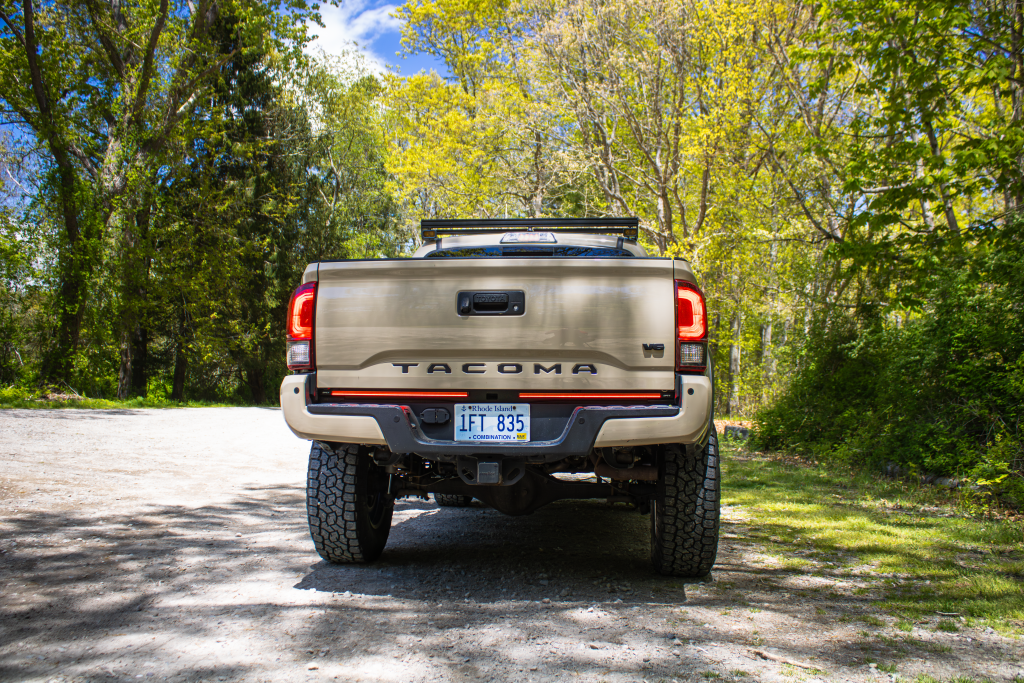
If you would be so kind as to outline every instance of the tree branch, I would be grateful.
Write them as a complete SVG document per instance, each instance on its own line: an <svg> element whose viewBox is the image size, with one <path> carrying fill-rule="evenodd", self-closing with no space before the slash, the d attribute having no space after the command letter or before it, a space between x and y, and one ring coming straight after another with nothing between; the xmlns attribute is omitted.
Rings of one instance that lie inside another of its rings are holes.
<svg viewBox="0 0 1024 683"><path fill-rule="evenodd" d="M8 27L18 40L21 45L25 48L25 38L4 11L0 10L0 18Z"/></svg>
<svg viewBox="0 0 1024 683"><path fill-rule="evenodd" d="M47 125L52 125L52 119L49 100L44 85L40 66L38 60L38 46L35 33L34 22L34 11L32 5L32 0L23 0L25 27L25 37L24 46L29 67L33 93L40 111Z"/></svg>
<svg viewBox="0 0 1024 683"><path fill-rule="evenodd" d="M114 69L120 79L124 77L124 62L115 45L106 31L101 21L103 10L102 6L97 6L94 1L86 2L86 9L89 14L91 22L96 29L100 44ZM97 8L101 14L97 14Z"/></svg>
<svg viewBox="0 0 1024 683"><path fill-rule="evenodd" d="M156 48L158 41L166 22L168 10L168 0L162 0L158 18L150 34L143 60L142 72L135 95L131 118L133 125L139 125L140 117L145 103L152 78L153 65Z"/></svg>

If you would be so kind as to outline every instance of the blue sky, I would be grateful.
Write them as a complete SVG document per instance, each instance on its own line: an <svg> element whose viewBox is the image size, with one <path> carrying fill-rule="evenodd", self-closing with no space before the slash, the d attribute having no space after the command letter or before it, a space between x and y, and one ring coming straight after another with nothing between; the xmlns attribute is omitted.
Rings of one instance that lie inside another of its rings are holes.
<svg viewBox="0 0 1024 683"><path fill-rule="evenodd" d="M443 62L426 55L415 55L404 59L395 54L401 50L400 37L401 21L391 16L398 5L378 0L345 0L338 6L323 4L320 9L324 27L310 25L310 33L319 36L310 46L311 50L321 49L330 54L337 54L352 48L354 43L365 56L374 70L381 71L389 67L403 75L412 75L422 70L427 71L433 69L444 75L446 71Z"/></svg>

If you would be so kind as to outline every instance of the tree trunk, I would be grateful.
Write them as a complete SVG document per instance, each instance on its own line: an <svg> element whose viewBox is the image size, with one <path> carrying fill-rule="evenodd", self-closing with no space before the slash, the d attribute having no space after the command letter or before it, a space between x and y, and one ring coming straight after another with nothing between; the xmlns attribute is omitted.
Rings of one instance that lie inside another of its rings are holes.
<svg viewBox="0 0 1024 683"><path fill-rule="evenodd" d="M132 396L146 397L148 390L148 348L149 336L148 329L142 325L137 325L131 341L133 348L132 352L133 362L131 369L131 392Z"/></svg>
<svg viewBox="0 0 1024 683"><path fill-rule="evenodd" d="M121 255L123 263L121 289L121 322L123 326L121 358L121 366L119 370L118 398L123 399L146 395L148 380L147 366L149 337L146 310L148 294L148 282L151 259L148 248L149 226L151 212L148 200L144 200L140 209L125 216L125 228L122 234Z"/></svg>
<svg viewBox="0 0 1024 683"><path fill-rule="evenodd" d="M187 366L187 358L184 349L184 344L183 339L179 337L175 350L174 366L172 384L172 389L170 399L177 401L185 401L184 389Z"/></svg>
<svg viewBox="0 0 1024 683"><path fill-rule="evenodd" d="M185 382L188 359L185 350L185 339L188 319L187 312L183 304L179 319L175 337L174 367L170 400L185 401Z"/></svg>
<svg viewBox="0 0 1024 683"><path fill-rule="evenodd" d="M87 286L87 277L90 270L89 239L83 240L80 221L82 217L76 166L71 157L70 136L62 133L60 125L56 125L50 89L47 84L44 66L40 61L40 50L36 32L34 3L26 0L22 3L24 28L20 41L28 67L28 78L23 79L24 74L15 75L11 81L21 88L30 87L39 116L24 116L39 138L49 149L56 167L60 208L64 225L64 235L57 247L57 263L59 276L58 320L55 346L49 349L42 366L42 380L67 382L70 378L79 344ZM17 31L8 22L8 26L17 35Z"/></svg>
<svg viewBox="0 0 1024 683"><path fill-rule="evenodd" d="M267 402L264 378L264 368L250 365L245 371L245 378L254 402L261 405Z"/></svg>
<svg viewBox="0 0 1024 683"><path fill-rule="evenodd" d="M730 416L739 413L740 401L741 340L742 314L738 309L733 315L732 324L732 340L730 345L729 358L730 394L726 414Z"/></svg>
<svg viewBox="0 0 1024 683"><path fill-rule="evenodd" d="M74 171L60 163L63 154L54 154L58 161L59 191L66 243L58 249L58 259L59 286L56 343L44 357L42 372L44 382L70 381L80 339L90 262L89 254L83 245L79 214L80 208L76 200Z"/></svg>
<svg viewBox="0 0 1024 683"><path fill-rule="evenodd" d="M761 327L761 358L763 378L762 393L762 401L767 401L770 396L770 389L775 370L775 363L772 345L773 327L771 319Z"/></svg>
<svg viewBox="0 0 1024 683"><path fill-rule="evenodd" d="M720 343L721 314L717 311L712 318L712 322L709 328L708 345L708 362L712 365L712 369L717 378L718 373L718 368L713 364L718 355ZM720 392L716 392L714 409L717 413L722 402ZM716 382L717 386L722 386Z"/></svg>
<svg viewBox="0 0 1024 683"><path fill-rule="evenodd" d="M135 347L131 342L131 332L127 330L122 332L120 343L120 355L118 379L117 398L124 401L130 397L132 370L132 352Z"/></svg>
<svg viewBox="0 0 1024 683"><path fill-rule="evenodd" d="M1013 125L1017 126L1024 118L1024 86L1021 81L1024 76L1024 22L1024 0L1014 0L1010 33L1011 39L1011 54L1013 54L1015 78L1010 80L1010 87ZM1016 172L1017 182L1015 183L1007 211L1019 211L1024 205L1024 182L1019 181L1024 171L1024 153L1016 158Z"/></svg>

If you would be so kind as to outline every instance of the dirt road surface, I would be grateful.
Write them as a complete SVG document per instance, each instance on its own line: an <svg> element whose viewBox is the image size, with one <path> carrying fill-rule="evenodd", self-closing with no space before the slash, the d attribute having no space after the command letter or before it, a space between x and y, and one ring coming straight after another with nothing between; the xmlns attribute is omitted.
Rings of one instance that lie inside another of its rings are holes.
<svg viewBox="0 0 1024 683"><path fill-rule="evenodd" d="M741 509L724 510L723 541L713 582L687 584L651 575L647 517L600 501L558 503L519 519L484 508L438 508L431 501L399 501L389 545L381 561L371 566L332 566L319 560L308 537L304 509L304 476L309 444L289 433L278 409L0 411L0 681L472 681L810 681L821 680L889 681L893 676L873 666L856 631L864 626L836 619L839 613L873 610L854 584L777 569L745 537L747 522ZM935 654L901 660L902 675L926 672L939 678L966 673L998 681L1014 680L1019 643L994 635L983 639L928 632Z"/></svg>

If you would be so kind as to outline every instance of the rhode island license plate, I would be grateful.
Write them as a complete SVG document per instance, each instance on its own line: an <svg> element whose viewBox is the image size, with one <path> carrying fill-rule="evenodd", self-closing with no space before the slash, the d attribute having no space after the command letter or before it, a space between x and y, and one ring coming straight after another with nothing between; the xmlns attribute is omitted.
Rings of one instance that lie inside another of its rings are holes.
<svg viewBox="0 0 1024 683"><path fill-rule="evenodd" d="M455 441L490 442L530 442L530 404L455 404Z"/></svg>

